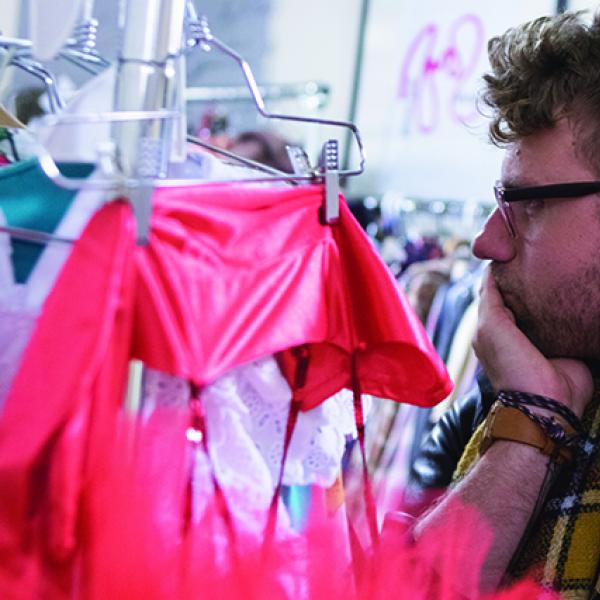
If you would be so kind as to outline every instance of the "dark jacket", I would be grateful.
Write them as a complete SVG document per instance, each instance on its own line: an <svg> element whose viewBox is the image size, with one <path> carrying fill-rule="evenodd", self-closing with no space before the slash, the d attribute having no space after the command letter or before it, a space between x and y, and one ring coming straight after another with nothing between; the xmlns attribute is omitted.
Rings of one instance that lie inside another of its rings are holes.
<svg viewBox="0 0 600 600"><path fill-rule="evenodd" d="M415 456L409 477L409 493L419 494L431 490L439 491L449 485L456 467L471 436L487 415L495 399L493 388L483 372L477 377L477 384L472 391L455 402L452 406L429 431ZM600 381L600 361L586 361L597 386Z"/></svg>
<svg viewBox="0 0 600 600"><path fill-rule="evenodd" d="M456 467L470 438L480 423L484 420L494 401L494 393L491 385L485 375L481 374L476 385L471 392L458 400L447 410L426 436L417 454L411 469L409 488L416 493L432 490L439 490L449 485Z"/></svg>

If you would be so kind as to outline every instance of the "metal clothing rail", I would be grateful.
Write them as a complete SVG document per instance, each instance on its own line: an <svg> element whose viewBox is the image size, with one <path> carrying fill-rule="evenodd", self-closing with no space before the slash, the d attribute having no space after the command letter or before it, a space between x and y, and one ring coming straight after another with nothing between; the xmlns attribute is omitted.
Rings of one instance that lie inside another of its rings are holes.
<svg viewBox="0 0 600 600"><path fill-rule="evenodd" d="M127 0L122 46L119 58L114 106L114 111L147 111L176 110L175 95L176 77L181 76L181 64L176 62L181 50L185 0ZM121 123L113 126L114 138L117 144L118 162L124 176L147 175L164 175L168 158L168 124L161 119L143 122ZM157 156L144 156L150 146L156 146ZM154 166L147 163L152 157L158 160ZM147 169L156 171L148 174Z"/></svg>
<svg viewBox="0 0 600 600"><path fill-rule="evenodd" d="M119 60L114 106L114 111L176 111L178 97L177 90L185 71L185 60L181 52L185 7L185 0L127 0L122 45ZM119 169L125 178L138 178L142 179L164 177L171 157L171 142L174 129L172 119L152 119L148 120L113 124L113 137L116 143L116 158ZM135 214L138 240L142 243L147 242L151 209L152 185L140 185L129 193Z"/></svg>
<svg viewBox="0 0 600 600"><path fill-rule="evenodd" d="M136 222L138 242L144 244L148 241L153 188L205 184L203 179L166 179L167 167L175 156L185 157L185 55L197 47L206 50L214 49L235 60L242 71L251 98L260 114L267 119L278 119L316 125L327 125L345 129L355 141L359 157L358 168L340 170L338 142L332 139L325 143L317 166L313 168L307 160L306 168L296 169L293 175L270 172L268 181L303 182L321 182L325 184L324 221L334 223L338 214L339 177L355 176L363 172L365 159L363 146L359 131L352 122L267 112L262 94L249 65L243 57L212 35L205 19L196 18L192 5L184 0L126 0L126 10L123 28L123 43L119 60L113 112L100 114L58 115L53 118L58 125L103 121L112 122L113 143L101 148L101 177L92 180L64 178L48 152L40 151L40 167L56 185L72 189L83 188L122 192L132 205ZM264 181L265 177L251 177L235 183ZM242 160L230 153L229 158ZM177 138L181 148L172 142Z"/></svg>
<svg viewBox="0 0 600 600"><path fill-rule="evenodd" d="M233 59L240 67L256 108L260 115L268 119L290 121L316 125L327 125L345 129L354 140L359 154L359 163L358 168L352 170L348 169L340 170L338 176L356 176L362 174L364 170L365 160L364 148L359 130L353 122L337 120L276 113L269 112L266 107L258 85L254 77L251 67L241 55L214 36L211 32L205 17L198 18L191 18L188 24L191 34L191 38L188 42L188 52L196 45L205 50L215 49Z"/></svg>
<svg viewBox="0 0 600 600"><path fill-rule="evenodd" d="M330 87L326 84L313 81L303 83L259 85L258 88L263 99L268 101L307 98L317 98L319 108L325 106L330 94ZM187 87L185 94L186 102L208 102L212 101L235 102L254 101L247 86L200 86L198 87Z"/></svg>

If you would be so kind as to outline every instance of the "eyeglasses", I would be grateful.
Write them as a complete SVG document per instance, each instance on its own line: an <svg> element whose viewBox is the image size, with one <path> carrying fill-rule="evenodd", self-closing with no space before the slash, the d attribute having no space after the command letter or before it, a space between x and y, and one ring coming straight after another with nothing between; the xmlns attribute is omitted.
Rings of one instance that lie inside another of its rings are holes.
<svg viewBox="0 0 600 600"><path fill-rule="evenodd" d="M510 188L506 188L498 181L494 186L494 193L501 214L508 231L514 239L517 235L517 231L515 215L510 205L513 202L529 200L543 200L554 199L577 198L600 192L600 180L592 181L554 184L539 186Z"/></svg>

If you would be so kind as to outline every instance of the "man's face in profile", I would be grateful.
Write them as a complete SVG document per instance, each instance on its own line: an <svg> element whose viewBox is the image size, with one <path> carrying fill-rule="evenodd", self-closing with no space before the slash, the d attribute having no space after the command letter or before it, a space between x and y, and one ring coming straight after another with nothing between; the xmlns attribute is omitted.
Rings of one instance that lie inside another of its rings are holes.
<svg viewBox="0 0 600 600"><path fill-rule="evenodd" d="M581 198L525 201L510 204L515 217L517 236L511 239L497 210L490 218L472 246L474 255L493 260L491 269L506 305L513 313L519 327L547 357L590 358L600 356L600 198L596 194ZM572 128L568 120L562 119L555 127L535 133L512 144L507 150L502 171L502 183L506 188L593 180L599 177L576 155Z"/></svg>

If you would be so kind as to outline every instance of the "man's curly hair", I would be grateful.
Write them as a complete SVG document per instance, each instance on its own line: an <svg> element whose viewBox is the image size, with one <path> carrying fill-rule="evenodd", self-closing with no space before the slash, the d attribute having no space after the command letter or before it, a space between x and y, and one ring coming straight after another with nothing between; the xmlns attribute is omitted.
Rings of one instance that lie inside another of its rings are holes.
<svg viewBox="0 0 600 600"><path fill-rule="evenodd" d="M590 21L585 19L583 12L571 12L552 17L541 17L519 27L509 29L504 35L490 39L487 46L492 71L484 76L485 86L482 96L482 101L492 109L493 117L489 131L490 139L494 144L502 146L540 130L551 127L561 118L571 118L577 140L576 151L592 168L600 173L600 63L600 12Z"/></svg>

